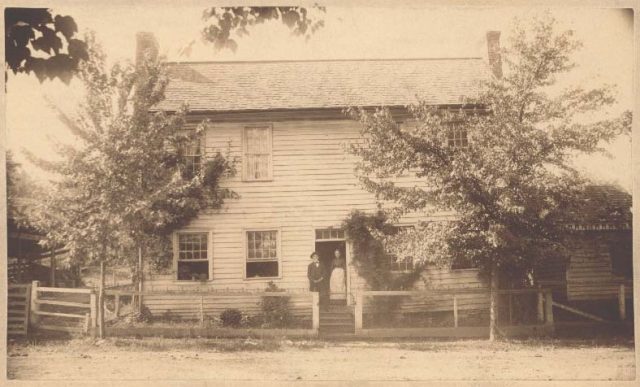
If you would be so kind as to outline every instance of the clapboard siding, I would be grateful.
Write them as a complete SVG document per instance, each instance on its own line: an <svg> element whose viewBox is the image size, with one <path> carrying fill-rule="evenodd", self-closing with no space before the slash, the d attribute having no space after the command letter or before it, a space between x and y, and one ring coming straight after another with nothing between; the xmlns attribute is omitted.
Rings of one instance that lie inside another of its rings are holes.
<svg viewBox="0 0 640 387"><path fill-rule="evenodd" d="M486 310L489 306L489 289L486 282L480 277L478 269L471 269L451 270L439 268L427 268L413 286L411 290L423 290L425 294L406 296L392 296L399 306L399 310L403 313L438 312L453 310L453 295L456 294L458 309L462 310ZM365 297L364 313L370 313L374 311L372 297ZM467 290L478 289L477 293L462 292L457 294L456 290ZM438 290L438 293L429 294L429 290ZM442 294L441 290L449 290L448 294ZM363 283L361 288L366 289Z"/></svg>
<svg viewBox="0 0 640 387"><path fill-rule="evenodd" d="M209 231L212 238L212 279L206 283L207 289L262 290L270 279L244 279L245 254L244 233L251 228L272 228L280 230L280 277L272 280L280 287L286 289L306 289L308 285L306 273L310 253L315 249L315 228L338 227L352 210L374 211L378 208L375 197L361 188L354 172L356 158L345 151L350 143L359 141L359 124L351 120L302 120L267 123L272 125L272 181L242 181L242 134L244 127L265 124L260 122L217 122L209 125L204 134L204 149L206 157L213 157L217 151L237 161L238 174L222 183L240 195L240 199L227 201L223 209L204 211L183 230ZM155 290L188 289L199 286L174 280L173 276L169 278L153 278L145 284L145 288ZM352 269L348 273L352 289L361 288L365 282ZM416 184L410 177L402 177L397 181L409 185ZM416 221L420 215L407 216L407 221Z"/></svg>
<svg viewBox="0 0 640 387"><path fill-rule="evenodd" d="M479 309L486 310L489 305L489 295L487 283L480 278L478 269L470 269L452 270L437 268L429 268L422 274L422 278L416 282L413 289L420 290L424 289L427 294L429 289L434 289L438 290L447 289L454 293L456 289L460 290L465 289L478 289L478 293L464 293L456 295L459 310L475 310ZM405 298L400 309L404 312L422 312L449 311L453 309L453 294L440 294L436 295L414 296Z"/></svg>
<svg viewBox="0 0 640 387"><path fill-rule="evenodd" d="M153 316L162 316L168 314L185 318L199 318L201 311L207 317L218 317L224 310L233 308L242 310L246 315L258 315L261 310L260 303L262 299L261 295L248 293L230 294L222 294L208 293L201 296L187 293L183 294L166 294L152 294L144 296L144 302ZM312 314L311 294L307 292L289 294L289 303L291 314L299 318L310 319Z"/></svg>
<svg viewBox="0 0 640 387"><path fill-rule="evenodd" d="M575 237L570 250L570 262L566 271L567 293L569 301L575 301L609 299L617 297L620 283L624 283L628 287L626 291L628 295L632 295L631 281L625 281L624 277L613 274L611 257L609 248L610 238L615 237L615 231L589 231Z"/></svg>

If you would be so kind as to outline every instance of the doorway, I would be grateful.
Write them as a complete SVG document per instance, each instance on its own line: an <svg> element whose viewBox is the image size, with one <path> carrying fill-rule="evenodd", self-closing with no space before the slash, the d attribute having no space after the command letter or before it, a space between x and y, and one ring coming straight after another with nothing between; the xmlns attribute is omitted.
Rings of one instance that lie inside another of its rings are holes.
<svg viewBox="0 0 640 387"><path fill-rule="evenodd" d="M320 304L321 308L326 309L330 303L330 298L335 298L344 302L346 302L347 297L346 270L346 240L316 240L315 245L315 250L318 254L321 265L325 271L324 280L320 290ZM342 280L344 283L344 296L330 296L330 280L333 267L333 262L335 258L335 252L336 250L340 252L340 257L344 274Z"/></svg>

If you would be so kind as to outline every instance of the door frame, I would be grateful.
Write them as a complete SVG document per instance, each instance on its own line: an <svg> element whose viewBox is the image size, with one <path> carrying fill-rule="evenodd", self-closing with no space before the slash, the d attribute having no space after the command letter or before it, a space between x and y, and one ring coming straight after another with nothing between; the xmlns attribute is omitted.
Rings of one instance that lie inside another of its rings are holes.
<svg viewBox="0 0 640 387"><path fill-rule="evenodd" d="M345 242L345 265L346 287L346 297L347 305L353 305L353 299L351 289L351 281L352 269L351 244L346 237L346 230L343 238L321 239L316 238L316 230L333 229L342 230L342 227L338 226L328 225L313 225L311 230L312 234L313 246L314 251L316 247L316 243L329 242Z"/></svg>

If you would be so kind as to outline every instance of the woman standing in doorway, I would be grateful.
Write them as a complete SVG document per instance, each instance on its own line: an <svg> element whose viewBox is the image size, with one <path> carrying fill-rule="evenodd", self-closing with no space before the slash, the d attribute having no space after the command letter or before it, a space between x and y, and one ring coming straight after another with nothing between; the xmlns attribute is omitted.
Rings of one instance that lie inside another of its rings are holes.
<svg viewBox="0 0 640 387"><path fill-rule="evenodd" d="M346 285L345 278L344 261L341 257L340 250L335 250L334 254L333 267L330 277L330 300L346 300Z"/></svg>

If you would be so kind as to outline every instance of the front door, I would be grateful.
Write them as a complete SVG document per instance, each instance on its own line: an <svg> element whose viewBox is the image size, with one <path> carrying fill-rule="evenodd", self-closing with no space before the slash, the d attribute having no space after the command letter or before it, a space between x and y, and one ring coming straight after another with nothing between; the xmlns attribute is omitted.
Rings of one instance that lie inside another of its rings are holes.
<svg viewBox="0 0 640 387"><path fill-rule="evenodd" d="M347 296L347 273L346 250L346 243L342 230L337 230L333 229L331 233L321 232L325 230L316 230L316 235L315 250L319 256L320 262L325 271L324 281L320 291L320 301L321 307L325 307L333 300L338 303L342 303L346 302Z"/></svg>

